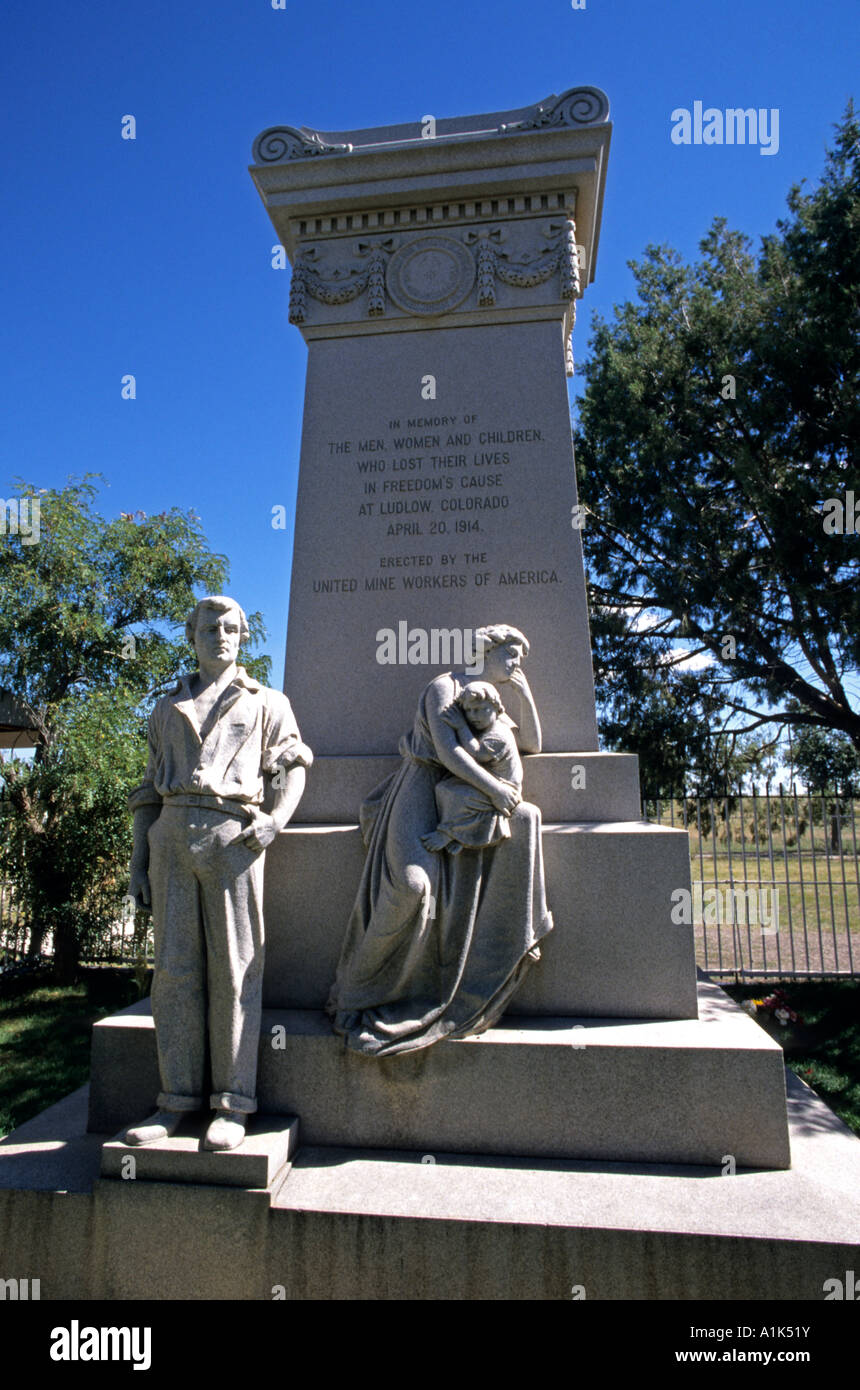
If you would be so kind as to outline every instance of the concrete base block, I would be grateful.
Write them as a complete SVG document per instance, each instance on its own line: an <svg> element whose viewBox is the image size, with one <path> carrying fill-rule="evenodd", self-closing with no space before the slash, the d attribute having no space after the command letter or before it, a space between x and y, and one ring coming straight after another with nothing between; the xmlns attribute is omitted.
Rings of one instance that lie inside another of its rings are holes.
<svg viewBox="0 0 860 1390"><path fill-rule="evenodd" d="M348 1051L319 1011L266 1011L261 1041L258 1094L266 1113L299 1115L304 1143L472 1153L683 1163L721 1163L728 1154L739 1164L783 1169L789 1162L781 1048L716 986L702 983L699 1020L511 1019L477 1037L443 1043L417 1053L374 1060ZM90 1128L111 1131L145 1113L158 1086L153 1021L136 1009L94 1025Z"/></svg>
<svg viewBox="0 0 860 1390"><path fill-rule="evenodd" d="M292 827L281 833L266 852L264 912L266 947L264 986L264 1005L268 1007L302 1008L324 1008L333 981L344 937L365 862L365 851L358 826L335 825L327 826Z"/></svg>
<svg viewBox="0 0 860 1390"><path fill-rule="evenodd" d="M104 1178L94 1185L92 1204L92 1277L98 1292L88 1296L114 1300L230 1300L260 1297L259 1256L266 1247L271 1208L271 1192L220 1186L202 1186L156 1182L119 1182Z"/></svg>
<svg viewBox="0 0 860 1390"><path fill-rule="evenodd" d="M644 1300L824 1300L824 1282L860 1268L860 1143L804 1084L788 1072L788 1098L793 1167L786 1171L731 1170L724 1164L698 1167L498 1158L437 1152L430 1164L425 1153L301 1147L285 1182L274 1192L98 1179L102 1137L86 1133L85 1087L0 1142L0 1243L5 1277L40 1280L42 1300L126 1299L451 1300Z"/></svg>
<svg viewBox="0 0 860 1390"><path fill-rule="evenodd" d="M141 1146L127 1145L119 1136L103 1145L100 1171L102 1177L149 1182L153 1181L266 1189L284 1178L298 1143L299 1122L295 1117L262 1115L258 1111L249 1122L244 1143L232 1151L211 1152L202 1148L202 1139L211 1117L196 1115L184 1123L178 1134L159 1142Z"/></svg>
<svg viewBox="0 0 860 1390"><path fill-rule="evenodd" d="M543 960L529 973L511 1006L516 1014L675 1019L696 1017L694 929L671 923L672 893L691 884L687 833L638 821L545 824L543 838L548 900L556 928L542 945ZM264 1001L269 1008L320 1009L326 1004L366 855L357 826L289 827L267 851L265 912L267 937Z"/></svg>
<svg viewBox="0 0 860 1390"><path fill-rule="evenodd" d="M548 903L554 918L554 930L541 945L542 960L527 976L511 1003L510 1014L667 1019L696 1018L696 970L693 928L671 922L672 893L690 886L689 840L686 832L640 822L545 824L543 838Z"/></svg>
<svg viewBox="0 0 860 1390"><path fill-rule="evenodd" d="M91 1082L89 1088L90 1117L88 1127L91 1131L113 1136L120 1130L140 1121L155 1110L155 1101L161 1089L150 1001L146 999L93 1025L91 1051Z"/></svg>
<svg viewBox="0 0 860 1390"><path fill-rule="evenodd" d="M544 821L606 821L639 820L641 816L637 756L630 754L587 752L524 755L524 798L540 807ZM357 824L360 804L372 790L400 766L401 757L388 755L318 756L308 774L306 788L291 824L296 825Z"/></svg>

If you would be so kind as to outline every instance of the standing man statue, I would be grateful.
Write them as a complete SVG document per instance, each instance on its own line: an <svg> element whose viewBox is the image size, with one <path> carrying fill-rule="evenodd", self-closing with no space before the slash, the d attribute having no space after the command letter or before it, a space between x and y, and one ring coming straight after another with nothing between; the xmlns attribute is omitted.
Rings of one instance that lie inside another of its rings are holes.
<svg viewBox="0 0 860 1390"><path fill-rule="evenodd" d="M197 654L199 670L182 676L175 690L157 701L148 723L149 760L144 781L128 799L135 818L130 895L153 911L155 954L152 1000L161 1082L157 1113L125 1133L125 1143L141 1146L173 1135L189 1112L203 1110L208 1079L212 1081L209 1104L215 1113L202 1143L209 1150L233 1149L243 1142L247 1117L256 1110L256 1082L264 964L263 881L265 850L291 818L301 797L313 753L303 744L287 697L251 679L236 660L240 644L250 636L244 612L234 600L219 595L202 598L186 621L186 634ZM271 815L262 810L266 778L274 797Z"/></svg>

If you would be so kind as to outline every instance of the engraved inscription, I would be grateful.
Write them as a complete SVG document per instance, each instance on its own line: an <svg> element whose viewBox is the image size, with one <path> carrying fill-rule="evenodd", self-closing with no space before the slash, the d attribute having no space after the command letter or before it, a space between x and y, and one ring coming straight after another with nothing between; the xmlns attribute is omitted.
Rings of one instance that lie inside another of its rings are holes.
<svg viewBox="0 0 860 1390"><path fill-rule="evenodd" d="M546 444L544 431L529 422L479 418L475 413L458 416L419 417L379 422L359 438L330 438L324 443L334 489L350 498L353 517L367 527L366 571L354 575L319 574L312 580L314 594L345 595L373 592L461 589L472 586L496 588L553 586L564 582L555 567L510 563L508 518L527 492L531 451Z"/></svg>

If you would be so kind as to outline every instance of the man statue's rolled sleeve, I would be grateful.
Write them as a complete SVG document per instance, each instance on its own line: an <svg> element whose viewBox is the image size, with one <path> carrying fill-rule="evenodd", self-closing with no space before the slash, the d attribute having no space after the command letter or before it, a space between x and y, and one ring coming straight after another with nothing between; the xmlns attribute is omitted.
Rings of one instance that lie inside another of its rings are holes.
<svg viewBox="0 0 860 1390"><path fill-rule="evenodd" d="M263 723L262 771L274 777L279 769L285 771L295 766L310 768L314 758L311 749L301 741L299 731L288 699L281 695L276 701L270 697L278 692L269 692Z"/></svg>

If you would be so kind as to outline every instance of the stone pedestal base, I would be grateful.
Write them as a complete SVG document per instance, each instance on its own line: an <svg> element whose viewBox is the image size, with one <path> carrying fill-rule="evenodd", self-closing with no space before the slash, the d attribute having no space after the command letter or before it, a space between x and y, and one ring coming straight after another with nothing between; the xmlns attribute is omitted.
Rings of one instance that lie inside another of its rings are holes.
<svg viewBox="0 0 860 1390"><path fill-rule="evenodd" d="M860 1260L860 1144L824 1104L789 1072L788 1095L793 1167L783 1171L730 1170L730 1165L681 1166L492 1158L441 1153L377 1151L335 1148L301 1148L285 1181L266 1191L98 1178L103 1137L86 1133L86 1091L79 1091L0 1142L0 1249L5 1273L41 1281L41 1299L320 1300L596 1300L824 1300L824 1280L844 1277Z"/></svg>
<svg viewBox="0 0 860 1390"><path fill-rule="evenodd" d="M375 1059L348 1052L320 1011L265 1011L257 1092L266 1113L299 1115L304 1144L506 1155L718 1164L729 1154L735 1163L782 1169L790 1164L781 1048L715 985L700 984L700 1018L669 1021L507 1017L500 1025L479 1036L396 1057ZM95 1024L89 1124L95 1130L115 1129L145 1111L158 1084L152 1016L136 1008Z"/></svg>
<svg viewBox="0 0 860 1390"><path fill-rule="evenodd" d="M213 1153L203 1148L201 1142L211 1116L193 1116L177 1135L149 1145L129 1146L118 1136L103 1145L100 1171L102 1177L149 1182L155 1181L220 1185L244 1188L267 1188L285 1178L298 1143L299 1122L296 1117L264 1115L258 1112L249 1121L244 1142L238 1149Z"/></svg>
<svg viewBox="0 0 860 1390"><path fill-rule="evenodd" d="M544 818L542 839L548 904L556 927L541 945L542 961L528 973L512 1002L512 1013L535 1016L574 1016L692 1020L696 1015L695 958L692 925L672 922L673 893L690 889L689 841L686 832L637 820L549 822ZM264 1002L270 1008L323 1009L329 994L366 856L357 824L290 826L267 851L265 896L266 952Z"/></svg>

